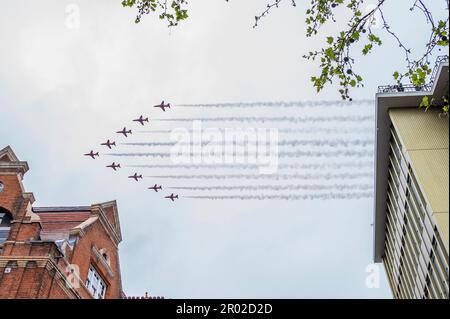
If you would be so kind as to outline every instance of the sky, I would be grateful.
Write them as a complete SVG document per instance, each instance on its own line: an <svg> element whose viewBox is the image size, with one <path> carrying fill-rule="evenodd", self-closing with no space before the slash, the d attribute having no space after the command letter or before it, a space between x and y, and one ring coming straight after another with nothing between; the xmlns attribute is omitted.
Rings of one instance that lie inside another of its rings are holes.
<svg viewBox="0 0 450 319"><path fill-rule="evenodd" d="M160 158L113 157L101 148L101 157L95 162L81 155L110 137L125 142L113 133L126 125L136 131L143 130L130 121L141 114L151 117L147 130L170 129L180 126L190 127L190 123L163 122L156 119L229 116L305 116L374 115L374 105L369 103L342 108L330 106L276 109L177 108L176 104L270 101L332 101L340 98L334 85L317 94L308 79L318 71L318 66L301 58L303 54L320 46L324 38L338 29L339 23L325 27L318 38L305 38L304 5L283 5L253 29L253 18L263 7L260 1L231 2L204 0L190 1L190 18L175 28L169 29L155 17L147 16L137 26L134 22L135 10L122 8L120 1L39 1L18 0L0 3L0 148L10 144L21 160L27 160L31 168L24 180L27 191L35 192L36 206L85 205L117 199L123 237L120 254L123 288L128 296L142 295L146 292L168 298L391 298L383 266L372 266L372 198L328 200L199 200L183 198L173 204L126 178L132 168L121 169L117 174L103 167L113 160L131 164L166 163ZM403 60L402 53L391 39L383 37L384 45L369 57L360 57L359 71L365 76L365 87L354 91L354 100L374 99L377 86L392 83L392 73ZM387 15L413 48L422 48L428 26L413 21L420 16L408 10L409 0L387 3ZM373 139L374 122L347 123L320 124L325 128L348 130L355 129L355 134L325 133L304 134L323 141L336 138ZM158 179L155 183L173 186L219 184L232 185L246 181L191 181ZM144 175L211 173L225 173L221 170L208 171L145 169ZM127 142L165 141L170 137L137 131ZM152 107L163 99L176 106L169 112L163 113ZM379 272L379 286L368 288L367 279L373 269ZM67 20L74 7L79 11L79 26L73 27ZM143 152L143 147L120 145L120 151ZM282 129L294 126L290 123L267 123ZM335 158L323 157L317 163L333 162ZM211 127L243 124L209 123ZM298 163L313 163L315 159L302 158ZM358 182L373 183L372 176ZM335 173L352 172L348 169L331 171ZM308 138L297 132L294 138ZM317 150L312 145L304 151ZM286 135L279 139L293 139Z"/></svg>

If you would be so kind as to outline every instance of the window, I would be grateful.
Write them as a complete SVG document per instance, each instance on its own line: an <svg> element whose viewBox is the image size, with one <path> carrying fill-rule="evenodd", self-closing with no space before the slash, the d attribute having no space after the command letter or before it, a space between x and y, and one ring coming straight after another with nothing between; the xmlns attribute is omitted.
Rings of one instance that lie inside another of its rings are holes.
<svg viewBox="0 0 450 319"><path fill-rule="evenodd" d="M10 231L12 216L6 209L0 207L0 244L7 240Z"/></svg>
<svg viewBox="0 0 450 319"><path fill-rule="evenodd" d="M106 285L94 267L91 265L89 269L87 281L86 279L86 286L91 293L95 299L104 299L106 290Z"/></svg>

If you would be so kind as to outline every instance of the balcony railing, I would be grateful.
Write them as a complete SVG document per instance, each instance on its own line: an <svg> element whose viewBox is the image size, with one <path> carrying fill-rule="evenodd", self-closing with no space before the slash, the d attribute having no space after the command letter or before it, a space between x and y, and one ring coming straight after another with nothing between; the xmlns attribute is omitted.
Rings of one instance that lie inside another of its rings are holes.
<svg viewBox="0 0 450 319"><path fill-rule="evenodd" d="M408 84L404 85L402 84L390 85L378 86L378 93L386 93L409 92L427 92L431 91L433 85L436 79L437 73L442 62L443 63L449 63L449 56L438 56L434 67L431 75L429 83L422 86L416 86L412 84Z"/></svg>

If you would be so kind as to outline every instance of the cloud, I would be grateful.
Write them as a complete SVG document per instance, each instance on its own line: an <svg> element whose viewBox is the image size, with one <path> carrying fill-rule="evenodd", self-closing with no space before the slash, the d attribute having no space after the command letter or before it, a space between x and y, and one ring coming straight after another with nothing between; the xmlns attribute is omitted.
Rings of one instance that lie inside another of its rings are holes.
<svg viewBox="0 0 450 319"><path fill-rule="evenodd" d="M141 114L170 117L199 116L199 110L185 109L164 115L149 107L163 99L180 103L217 103L225 101L322 100L337 98L335 90L327 90L319 98L308 80L317 67L301 60L301 55L320 42L303 38L302 8L283 7L276 11L256 30L251 29L252 17L261 7L261 1L249 1L245 4L216 1L192 1L191 19L178 28L169 30L154 17L147 17L139 26L133 23L133 12L122 8L119 1L40 1L7 1L0 5L0 40L4 49L0 51L0 105L2 121L9 124L0 126L0 145L11 144L21 159L29 161L31 169L25 180L26 190L35 192L38 205L82 205L117 198L124 240L120 248L124 289L127 294L138 295L145 292L172 297L364 297L389 296L385 280L382 290L369 290L364 287L364 269L371 260L371 200L319 202L220 203L187 201L180 205L161 200L160 194L149 193L145 188L126 179L128 170L113 173L104 167L110 159L91 160L80 155L95 148L107 138L120 139L114 132ZM66 26L66 6L72 3L80 8L80 29L71 29ZM169 124L150 122L151 129L170 129ZM254 109L238 111L241 116L255 116ZM373 85L369 86L363 98L373 98ZM312 112L307 108L293 111L302 116ZM326 107L313 111L319 115L328 113ZM132 136L138 141L152 136ZM356 138L368 138L360 130ZM266 116L278 116L279 109ZM323 130L317 137L327 137ZM161 182L150 179L144 182ZM375 76L372 83L379 83Z"/></svg>

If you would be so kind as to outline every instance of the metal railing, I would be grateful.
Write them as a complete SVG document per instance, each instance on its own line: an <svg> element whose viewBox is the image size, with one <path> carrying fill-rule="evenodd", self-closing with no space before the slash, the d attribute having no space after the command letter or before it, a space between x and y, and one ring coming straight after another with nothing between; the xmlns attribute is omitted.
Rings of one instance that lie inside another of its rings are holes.
<svg viewBox="0 0 450 319"><path fill-rule="evenodd" d="M384 85L378 87L378 93L386 93L409 92L430 92L436 79L437 73L442 62L443 63L448 63L450 58L446 55L442 56L438 56L436 60L435 65L431 74L429 83L422 86L416 86L412 84L408 84L404 85L400 83L395 85Z"/></svg>

